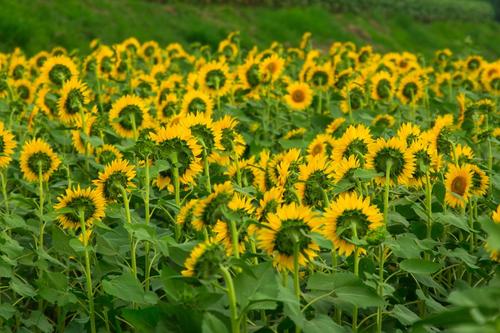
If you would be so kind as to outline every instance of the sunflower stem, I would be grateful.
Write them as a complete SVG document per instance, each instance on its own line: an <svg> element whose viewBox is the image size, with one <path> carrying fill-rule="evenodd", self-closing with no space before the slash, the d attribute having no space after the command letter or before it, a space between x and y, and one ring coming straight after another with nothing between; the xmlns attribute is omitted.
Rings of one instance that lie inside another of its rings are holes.
<svg viewBox="0 0 500 333"><path fill-rule="evenodd" d="M135 241L132 233L130 233L130 238L131 260L131 266L134 277L137 277L136 250L136 243ZM122 186L120 187L124 203L124 205L126 216L126 221L129 226L133 225L132 224L131 214L130 209L130 201L128 197L126 189Z"/></svg>
<svg viewBox="0 0 500 333"><path fill-rule="evenodd" d="M356 277L359 277L359 246L357 245L356 244L354 252L353 265L353 272ZM353 333L357 333L358 327L358 310L359 312L358 306L354 306L353 310L352 329ZM351 227L353 234L353 239L357 242L359 241L357 232L357 228L355 223L351 223Z"/></svg>
<svg viewBox="0 0 500 333"><path fill-rule="evenodd" d="M294 255L293 267L294 273L293 271L294 287L295 294L298 304L300 310L301 293L300 289L299 272L299 248L300 244L298 240L297 239L294 243L293 253ZM296 324L295 328L295 332L298 333L302 330Z"/></svg>
<svg viewBox="0 0 500 333"><path fill-rule="evenodd" d="M178 157L177 152L173 152L170 157L173 165L173 177L175 197L175 202L177 207L180 208L181 203L180 198L180 182L178 164ZM180 224L177 224L176 227L175 232L176 240L179 241L181 234L181 228Z"/></svg>
<svg viewBox="0 0 500 333"><path fill-rule="evenodd" d="M430 178L429 171L426 171L425 180L426 178L426 201L427 221L427 237L429 240L432 236L432 185L430 182Z"/></svg>
<svg viewBox="0 0 500 333"><path fill-rule="evenodd" d="M38 164L39 178L39 218L40 222L39 239L39 249L43 251L44 245L44 233L45 225L43 216L44 208L44 193L43 178L42 167L41 163Z"/></svg>
<svg viewBox="0 0 500 333"><path fill-rule="evenodd" d="M145 223L148 227L150 220L150 207L149 203L150 197L150 178L149 159L149 155L147 155L145 161L145 186L144 205ZM150 284L150 271L149 267L150 265L149 261L150 243L146 240L145 247L145 290L149 292Z"/></svg>
<svg viewBox="0 0 500 333"><path fill-rule="evenodd" d="M234 287L233 280L230 273L226 267L222 266L221 265L220 269L226 284L226 289L228 297L231 316L231 333L240 333L239 317L238 319L237 304L236 295Z"/></svg>
<svg viewBox="0 0 500 333"><path fill-rule="evenodd" d="M91 333L96 333L95 313L94 306L93 290L92 281L91 270L90 259L87 234L85 218L85 213L83 209L80 209L79 214L80 223L83 240L85 261L85 267L86 285L88 301L89 312L91 329Z"/></svg>
<svg viewBox="0 0 500 333"><path fill-rule="evenodd" d="M204 169L206 180L206 185L208 193L211 193L211 188L210 171L210 167L207 154L206 149L204 149L203 154L204 165Z"/></svg>
<svg viewBox="0 0 500 333"><path fill-rule="evenodd" d="M492 180L494 176L493 173L493 155L491 141L491 133L488 133L487 142L488 149L487 150L487 158L488 176L490 177L488 198L489 197L490 199L493 193L493 182ZM485 119L485 123L486 131L490 132L489 131L489 113L487 113Z"/></svg>
<svg viewBox="0 0 500 333"><path fill-rule="evenodd" d="M138 136L136 121L135 117L136 116L132 113L129 115L132 127L133 132L133 136L134 140L137 140Z"/></svg>
<svg viewBox="0 0 500 333"><path fill-rule="evenodd" d="M8 215L9 215L9 205L7 189L7 182L5 177L6 169L4 169L0 174L1 183L3 199L4 199L5 209L5 214Z"/></svg>
<svg viewBox="0 0 500 333"><path fill-rule="evenodd" d="M239 249L239 234L238 229L234 220L233 219L229 219L229 224L231 235L233 254L235 258L240 258Z"/></svg>

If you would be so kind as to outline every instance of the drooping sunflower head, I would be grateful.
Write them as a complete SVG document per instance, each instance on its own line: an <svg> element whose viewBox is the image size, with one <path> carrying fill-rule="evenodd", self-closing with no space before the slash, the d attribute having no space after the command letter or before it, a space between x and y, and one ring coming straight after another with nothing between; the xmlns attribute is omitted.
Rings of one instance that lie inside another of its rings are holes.
<svg viewBox="0 0 500 333"><path fill-rule="evenodd" d="M421 130L419 126L415 124L409 122L401 125L397 132L397 137L401 140L405 142L407 146L411 146L412 143L420 139Z"/></svg>
<svg viewBox="0 0 500 333"><path fill-rule="evenodd" d="M440 159L435 150L424 140L420 139L420 140L413 142L409 147L410 152L412 153L415 159L415 168L412 175L409 179L409 184L416 187L420 187L424 184L427 173L429 175L438 170L440 163Z"/></svg>
<svg viewBox="0 0 500 333"><path fill-rule="evenodd" d="M215 185L212 193L205 198L200 200L194 212L193 226L195 230L200 231L204 228L209 228L214 226L218 220L222 219L224 214L224 209L233 197L234 190L230 182L226 182L224 183Z"/></svg>
<svg viewBox="0 0 500 333"><path fill-rule="evenodd" d="M357 157L352 155L347 158L342 158L342 160L335 162L335 166L333 176L336 183L338 183L342 181L346 181L352 183L357 182L354 176L354 172L358 169L362 167L361 166Z"/></svg>
<svg viewBox="0 0 500 333"><path fill-rule="evenodd" d="M371 87L371 98L375 100L390 100L394 94L395 86L395 80L393 76L386 71L379 71L372 77L370 81Z"/></svg>
<svg viewBox="0 0 500 333"><path fill-rule="evenodd" d="M64 209L64 212L61 212L58 219L63 229L80 229L82 218L87 228L91 226L96 220L102 219L105 215L105 200L99 191L89 188L81 189L80 186L72 189L68 188L65 194L58 198L58 203L53 207L56 211Z"/></svg>
<svg viewBox="0 0 500 333"><path fill-rule="evenodd" d="M390 128L394 125L395 121L395 120L393 116L388 114L378 114L372 121L372 126L376 128L382 128L382 129L386 128Z"/></svg>
<svg viewBox="0 0 500 333"><path fill-rule="evenodd" d="M222 131L219 127L214 125L210 116L206 114L199 113L195 115L190 114L185 117L180 121L180 125L190 130L192 135L195 137L199 144L202 148L206 156L211 156L212 153L217 150L225 150L221 143L222 137Z"/></svg>
<svg viewBox="0 0 500 333"><path fill-rule="evenodd" d="M261 82L259 70L259 64L253 57L248 57L244 64L243 64L238 67L238 77L239 81L243 84L244 89L253 89L257 87Z"/></svg>
<svg viewBox="0 0 500 333"><path fill-rule="evenodd" d="M424 95L424 87L420 78L418 75L411 74L402 78L399 84L397 95L400 101L404 104L414 104L418 102Z"/></svg>
<svg viewBox="0 0 500 333"><path fill-rule="evenodd" d="M135 186L132 181L136 174L134 166L130 165L127 160L114 160L105 167L104 171L99 173L99 178L93 181L93 182L106 201L112 202L121 197L124 191L130 191L131 188Z"/></svg>
<svg viewBox="0 0 500 333"><path fill-rule="evenodd" d="M50 177L57 168L61 162L59 158L55 153L47 142L38 138L26 142L23 146L20 157L20 166L26 180L33 182L39 181L39 177L41 177L43 181L48 181Z"/></svg>
<svg viewBox="0 0 500 333"><path fill-rule="evenodd" d="M280 270L288 269L293 271L294 265L294 252L297 251L298 257L298 262L300 266L305 266L308 262L316 257L320 247L308 236L313 232L319 232L322 224L322 218L315 214L309 207L297 205L292 203L278 208L275 213L271 213L267 214L267 221L262 228L257 231L257 237L259 246L267 253L273 257L273 263Z"/></svg>
<svg viewBox="0 0 500 333"><path fill-rule="evenodd" d="M370 242L376 231L384 227L383 216L378 207L370 203L370 199L360 196L354 192L349 193L345 193L338 197L328 208L325 213L324 222L323 235L331 241L339 254L349 256L356 249L356 242L363 240Z"/></svg>
<svg viewBox="0 0 500 333"><path fill-rule="evenodd" d="M327 204L329 195L333 191L334 182L333 177L334 165L329 163L328 162L326 156L317 156L310 159L307 164L300 166L300 171L298 181L295 185L298 195L301 199L302 204L321 209Z"/></svg>
<svg viewBox="0 0 500 333"><path fill-rule="evenodd" d="M304 134L308 131L305 128L301 127L300 128L296 128L289 131L284 135L283 134L283 139L288 140L295 140L302 139L304 138Z"/></svg>
<svg viewBox="0 0 500 333"><path fill-rule="evenodd" d="M74 77L77 77L79 73L75 64L72 59L64 55L61 55L48 58L41 69L41 75L44 81L52 84L58 87L62 87L63 83Z"/></svg>
<svg viewBox="0 0 500 333"><path fill-rule="evenodd" d="M315 65L307 71L306 81L313 87L317 89L325 90L332 86L334 81L333 69L330 63L326 63L322 65Z"/></svg>
<svg viewBox="0 0 500 333"><path fill-rule="evenodd" d="M446 190L445 201L449 206L454 207L464 207L468 200L473 179L473 172L470 165L466 164L461 166L457 166L451 163L445 176L445 184Z"/></svg>
<svg viewBox="0 0 500 333"><path fill-rule="evenodd" d="M266 219L267 214L272 213L276 213L277 210L281 205L283 201L283 189L279 187L274 187L264 193L262 198L259 202L259 206L256 210L256 216L260 222Z"/></svg>
<svg viewBox="0 0 500 333"><path fill-rule="evenodd" d="M35 94L33 83L28 80L24 79L20 79L13 82L13 88L18 97L22 100L27 103L31 103L34 98Z"/></svg>
<svg viewBox="0 0 500 333"><path fill-rule="evenodd" d="M295 82L287 86L287 90L288 94L284 96L285 101L290 108L294 110L299 110L299 111L307 109L311 105L313 98L313 92L307 83Z"/></svg>
<svg viewBox="0 0 500 333"><path fill-rule="evenodd" d="M364 166L365 155L368 151L368 146L374 141L368 128L361 124L355 126L349 126L343 135L336 142L333 152L332 157L335 161L339 161L352 155L357 157L360 163Z"/></svg>
<svg viewBox="0 0 500 333"><path fill-rule="evenodd" d="M133 138L137 136L139 132L150 124L149 113L144 100L137 96L129 95L121 97L113 103L112 107L109 113L109 120L113 129L115 130L118 135L127 138Z"/></svg>
<svg viewBox="0 0 500 333"><path fill-rule="evenodd" d="M123 156L121 152L114 146L109 144L105 144L95 150L95 154L96 158L96 162L97 162L103 165L107 165L114 161L115 160L119 160L123 159Z"/></svg>
<svg viewBox="0 0 500 333"><path fill-rule="evenodd" d="M162 102L157 102L156 106L157 108L156 116L158 121L163 124L167 123L171 118L179 113L179 105L177 96L174 94L168 94Z"/></svg>
<svg viewBox="0 0 500 333"><path fill-rule="evenodd" d="M181 225L183 230L185 231L191 229L192 229L192 223L194 219L194 212L198 203L198 199L192 199L186 203L180 208L179 212L176 217L175 223Z"/></svg>
<svg viewBox="0 0 500 333"><path fill-rule="evenodd" d="M220 266L225 261L225 252L221 244L211 241L206 241L195 246L186 260L184 264L184 270L180 273L186 277L192 277L200 279L210 279L219 272Z"/></svg>
<svg viewBox="0 0 500 333"><path fill-rule="evenodd" d="M181 112L185 114L196 114L203 113L207 115L211 115L213 110L213 101L210 96L206 93L202 91L196 90L188 90L182 99Z"/></svg>
<svg viewBox="0 0 500 333"><path fill-rule="evenodd" d="M225 115L224 117L214 123L215 127L219 128L221 132L221 144L224 150L227 154L232 155L236 154L238 157L242 156L246 148L246 143L242 135L237 131L238 121L230 115Z"/></svg>
<svg viewBox="0 0 500 333"><path fill-rule="evenodd" d="M14 136L9 130L4 129L4 123L0 121L0 170L6 168L12 160L12 156L15 148L17 144Z"/></svg>
<svg viewBox="0 0 500 333"><path fill-rule="evenodd" d="M386 174L387 170L390 174L388 175L390 184L407 184L415 169L415 159L412 153L408 150L405 142L395 137L388 140L381 138L376 141L369 146L369 151L366 158L366 168L375 170L378 173L380 173L384 175L374 178L378 184L384 184L386 180Z"/></svg>
<svg viewBox="0 0 500 333"><path fill-rule="evenodd" d="M472 162L474 158L474 153L472 149L467 145L457 144L454 148L454 152L451 153L455 156L451 156L459 165L464 164L468 164Z"/></svg>
<svg viewBox="0 0 500 333"><path fill-rule="evenodd" d="M58 107L59 117L61 121L67 124L72 122L80 118L85 106L90 102L90 91L85 83L83 83L75 77L74 77L62 84L61 95L58 102Z"/></svg>
<svg viewBox="0 0 500 333"><path fill-rule="evenodd" d="M327 127L326 129L326 133L332 136L334 136L339 132L341 127L345 122L346 121L345 118L341 117L334 119Z"/></svg>

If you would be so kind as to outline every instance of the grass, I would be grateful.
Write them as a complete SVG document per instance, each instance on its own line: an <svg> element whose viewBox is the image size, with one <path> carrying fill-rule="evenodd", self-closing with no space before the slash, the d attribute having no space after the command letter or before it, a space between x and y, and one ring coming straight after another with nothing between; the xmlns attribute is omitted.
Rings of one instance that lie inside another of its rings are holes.
<svg viewBox="0 0 500 333"><path fill-rule="evenodd" d="M31 54L58 45L87 52L89 41L98 37L108 43L120 41L129 36L135 36L143 41L153 39L165 44L175 41L187 43L198 42L214 45L230 31L237 30L242 31L242 43L247 46L253 44L265 46L274 41L297 43L303 32L308 31L313 33L315 42L322 47L326 47L334 40L344 41L351 40L359 44L372 43L379 51L399 51L404 50L430 55L435 49L449 47L453 50L466 53L476 51L492 58L500 56L500 24L490 21L480 23L452 21L420 22L402 14L387 16L370 12L363 16L347 13L337 14L329 12L320 7L291 8L241 7L222 5L199 6L177 3L148 2L135 0L54 0L0 0L0 50L8 51L18 46Z"/></svg>

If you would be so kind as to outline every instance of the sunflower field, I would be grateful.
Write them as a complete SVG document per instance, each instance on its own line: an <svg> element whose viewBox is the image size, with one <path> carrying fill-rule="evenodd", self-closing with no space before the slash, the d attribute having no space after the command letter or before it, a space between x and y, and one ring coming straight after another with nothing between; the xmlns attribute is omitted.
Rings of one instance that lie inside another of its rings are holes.
<svg viewBox="0 0 500 333"><path fill-rule="evenodd" d="M459 56L444 48L428 59L408 52L382 54L349 42L335 42L328 48L314 48L309 32L293 47L274 42L268 49L240 48L240 36L236 31L220 42L217 51L203 45L140 43L135 37L110 46L93 40L90 54L84 55L58 47L29 57L20 50L0 54L0 332L263 332L500 332L500 208L499 149L500 59L487 60L476 54Z"/></svg>

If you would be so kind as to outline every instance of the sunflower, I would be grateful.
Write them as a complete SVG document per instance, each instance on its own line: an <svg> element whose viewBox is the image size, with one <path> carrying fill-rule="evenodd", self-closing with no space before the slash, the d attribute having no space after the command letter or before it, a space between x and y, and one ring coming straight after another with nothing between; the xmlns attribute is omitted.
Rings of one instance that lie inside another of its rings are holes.
<svg viewBox="0 0 500 333"><path fill-rule="evenodd" d="M252 217L253 216L254 208L249 198L235 193L227 205L230 214L232 219L236 219L239 223L236 227L239 229L238 238L238 253L243 253L247 249L245 244L248 240L247 228L241 228L241 222ZM228 256L234 253L230 226L225 216L217 221L213 229L216 241L224 245Z"/></svg>
<svg viewBox="0 0 500 333"><path fill-rule="evenodd" d="M276 213L271 213L267 214L267 221L257 232L258 245L266 252L273 257L273 264L280 270L294 270L294 248L298 247L298 262L300 266L304 266L310 261L316 257L320 249L310 236L311 233L321 231L322 219L307 206L301 206L293 203L276 208Z"/></svg>
<svg viewBox="0 0 500 333"><path fill-rule="evenodd" d="M238 54L238 48L236 44L226 39L220 42L218 48L218 52L222 54L225 57L230 60L232 60L236 58Z"/></svg>
<svg viewBox="0 0 500 333"><path fill-rule="evenodd" d="M421 130L419 126L415 124L409 122L401 125L397 132L397 136L400 140L404 141L409 147L413 142L419 140L421 134Z"/></svg>
<svg viewBox="0 0 500 333"><path fill-rule="evenodd" d="M188 228L191 224L194 218L194 212L198 203L198 199L192 199L182 206L179 211L176 217L176 224L180 225L184 227L184 229Z"/></svg>
<svg viewBox="0 0 500 333"><path fill-rule="evenodd" d="M63 83L75 77L78 77L79 73L75 64L72 59L63 55L48 58L45 62L41 69L41 76L44 82L51 83L58 87L62 87Z"/></svg>
<svg viewBox="0 0 500 333"><path fill-rule="evenodd" d="M328 125L326 129L326 133L331 135L332 136L333 136L338 132L340 128L345 122L346 121L345 118L341 117L335 119Z"/></svg>
<svg viewBox="0 0 500 333"><path fill-rule="evenodd" d="M200 68L198 78L198 82L202 90L210 94L215 95L222 96L229 92L231 88L232 84L232 79L227 64L219 62L211 62L204 65Z"/></svg>
<svg viewBox="0 0 500 333"><path fill-rule="evenodd" d="M190 130L192 135L196 138L198 142L203 149L206 156L209 157L213 157L212 154L216 151L225 150L221 143L222 137L222 133L221 129L217 126L215 126L210 116L206 114L195 114L189 114L180 121L180 126L184 127Z"/></svg>
<svg viewBox="0 0 500 333"><path fill-rule="evenodd" d="M4 129L4 123L0 121L0 170L7 168L12 159L12 155L13 155L16 144L15 138L13 134L8 130Z"/></svg>
<svg viewBox="0 0 500 333"><path fill-rule="evenodd" d="M293 129L287 132L282 138L285 140L295 140L302 139L304 138L304 134L308 131L306 129L301 127L302 128L299 128Z"/></svg>
<svg viewBox="0 0 500 333"><path fill-rule="evenodd" d="M102 194L106 201L112 202L122 195L122 190L130 191L130 188L135 187L132 181L136 174L134 167L125 160L114 160L106 166L103 172L99 172L99 178L93 181L97 188L98 192Z"/></svg>
<svg viewBox="0 0 500 333"><path fill-rule="evenodd" d="M265 191L265 172L259 167L255 161L255 156L252 156L248 159L243 159L234 161L230 163L225 174L231 179L236 182L240 176L242 187L253 186L260 191Z"/></svg>
<svg viewBox="0 0 500 333"><path fill-rule="evenodd" d="M158 101L156 105L156 117L159 122L166 125L171 118L179 113L179 104L177 96L174 94L168 94L164 100L160 102Z"/></svg>
<svg viewBox="0 0 500 333"><path fill-rule="evenodd" d="M301 111L307 109L311 105L313 98L313 94L314 94L312 90L307 83L299 82L295 82L287 86L287 90L288 94L283 97L285 101L291 109Z"/></svg>
<svg viewBox="0 0 500 333"><path fill-rule="evenodd" d="M415 158L415 168L412 175L409 179L409 183L410 185L418 188L422 186L425 181L426 173L432 173L438 171L441 161L437 153L425 140L420 139L415 141L409 146L409 150Z"/></svg>
<svg viewBox="0 0 500 333"><path fill-rule="evenodd" d="M8 77L13 79L14 80L18 80L22 79L27 76L28 70L28 64L24 56L12 56L8 67Z"/></svg>
<svg viewBox="0 0 500 333"><path fill-rule="evenodd" d="M405 142L400 139L394 137L388 140L381 138L370 144L368 148L368 153L366 156L366 161L365 168L374 170L378 173L384 174L375 178L375 181L380 185L384 184L386 180L386 171L389 167L389 178L390 184L407 184L415 169L415 158L412 153L408 150Z"/></svg>
<svg viewBox="0 0 500 333"><path fill-rule="evenodd" d="M306 78L306 82L316 89L325 90L332 86L334 82L334 78L332 66L328 63L321 65L315 65L310 68L307 72Z"/></svg>
<svg viewBox="0 0 500 333"><path fill-rule="evenodd" d="M82 111L85 106L90 103L90 91L85 83L83 83L74 77L63 83L61 91L61 96L58 101L58 110L59 118L62 122L67 124L81 118Z"/></svg>
<svg viewBox="0 0 500 333"><path fill-rule="evenodd" d="M473 161L474 157L474 153L472 149L467 145L457 144L454 148L454 154L453 158L459 165L471 163Z"/></svg>
<svg viewBox="0 0 500 333"><path fill-rule="evenodd" d="M93 154L93 149L92 145L89 141L88 138L95 134L95 124L97 117L93 115L87 115L84 120L81 118L77 118L75 122L75 126L77 129L71 131L72 143L78 153L83 154ZM82 127L82 121L85 121L84 125ZM88 137L83 139L82 135Z"/></svg>
<svg viewBox="0 0 500 333"><path fill-rule="evenodd" d="M300 166L298 180L295 186L297 193L301 200L302 204L320 209L327 205L328 200L332 193L334 184L333 175L335 167L333 164L330 164L325 156L316 156L308 161L308 163Z"/></svg>
<svg viewBox="0 0 500 333"><path fill-rule="evenodd" d="M95 152L96 162L101 164L102 165L106 165L110 163L115 160L119 160L123 159L123 156L121 152L114 146L110 144L103 144L103 145L97 148L96 148Z"/></svg>
<svg viewBox="0 0 500 333"><path fill-rule="evenodd" d="M484 85L486 90L496 96L500 95L500 73L496 73L485 80Z"/></svg>
<svg viewBox="0 0 500 333"><path fill-rule="evenodd" d="M373 139L368 128L361 124L356 126L350 125L340 139L338 139L332 153L332 159L335 161L339 161L352 155L357 157L359 161L363 166L364 162L364 156L368 151L368 147L373 141Z"/></svg>
<svg viewBox="0 0 500 333"><path fill-rule="evenodd" d="M446 94L448 93L452 83L452 77L450 73L439 73L436 78L435 81L434 85L432 86L432 90L433 90L437 97L442 97Z"/></svg>
<svg viewBox="0 0 500 333"><path fill-rule="evenodd" d="M121 97L114 102L109 113L109 120L112 127L119 136L126 138L133 138L137 136L140 131L148 126L150 122L148 110L143 99L137 96L129 95Z"/></svg>
<svg viewBox="0 0 500 333"><path fill-rule="evenodd" d="M416 104L419 100L423 98L424 94L424 87L422 81L419 76L414 74L411 74L404 77L400 80L397 95L400 101L404 104Z"/></svg>
<svg viewBox="0 0 500 333"><path fill-rule="evenodd" d="M38 182L41 176L43 181L48 181L50 177L57 168L61 162L58 156L54 152L48 143L41 139L37 138L29 141L24 144L20 155L20 167L25 179L31 182Z"/></svg>
<svg viewBox="0 0 500 333"><path fill-rule="evenodd" d="M242 156L246 148L246 143L242 135L237 132L238 121L233 117L229 115L225 115L224 117L214 123L215 127L217 127L221 132L221 144L225 152L230 155L234 154L238 157Z"/></svg>
<svg viewBox="0 0 500 333"><path fill-rule="evenodd" d="M307 148L307 158L310 159L317 157L328 157L331 153L335 144L335 140L330 135L326 134L318 134L310 143Z"/></svg>
<svg viewBox="0 0 500 333"><path fill-rule="evenodd" d="M215 225L219 219L221 219L223 215L223 210L232 198L234 193L234 189L230 182L226 182L222 184L216 184L213 189L213 192L205 198L200 200L194 212L194 218L192 222L194 229L198 231L202 231L204 227L211 227Z"/></svg>
<svg viewBox="0 0 500 333"><path fill-rule="evenodd" d="M371 94L371 98L374 100L388 100L392 99L394 93L395 87L395 80L393 76L386 71L380 71L373 75L370 80Z"/></svg>
<svg viewBox="0 0 500 333"><path fill-rule="evenodd" d="M341 194L327 209L324 216L324 227L321 233L332 242L339 254L348 256L352 254L356 247L355 241L364 240L370 237L374 233L384 227L383 216L378 208L370 203L369 197L363 198L354 192Z"/></svg>
<svg viewBox="0 0 500 333"><path fill-rule="evenodd" d="M500 262L500 251L497 249L492 249L488 243L485 244L486 251L487 249L490 253L490 255L491 259L497 262ZM498 205L495 211L493 211L491 218L494 223L500 224L500 205Z"/></svg>
<svg viewBox="0 0 500 333"><path fill-rule="evenodd" d="M16 93L19 98L28 104L30 104L34 98L35 93L34 90L33 84L28 80L24 79L20 79L13 82L13 89L14 87Z"/></svg>
<svg viewBox="0 0 500 333"><path fill-rule="evenodd" d="M150 133L151 139L157 144L160 149L160 157L169 161L177 165L180 181L183 184L190 184L198 174L202 171L202 167L200 159L203 150L189 129L179 125L176 126L162 127L155 133ZM164 178L166 177L173 179L172 168L161 172L160 176Z"/></svg>
<svg viewBox="0 0 500 333"><path fill-rule="evenodd" d="M87 227L90 227L94 221L102 219L105 215L105 200L100 192L94 189L89 188L81 189L79 185L77 187L72 189L68 188L63 196L58 197L58 203L53 207L56 211L64 209L65 213L60 213L58 219L63 229L79 229L81 226L80 215L83 211L83 218Z"/></svg>
<svg viewBox="0 0 500 333"><path fill-rule="evenodd" d="M347 158L344 158L340 161L336 161L333 174L334 181L338 184L340 182L344 180L353 183L357 182L354 176L355 170L360 169L361 166L357 157L352 155Z"/></svg>
<svg viewBox="0 0 500 333"><path fill-rule="evenodd" d="M255 212L256 217L260 222L265 221L267 214L272 213L276 213L278 207L280 207L283 202L283 189L279 187L274 187L269 190L263 193L262 199L260 199L259 204Z"/></svg>
<svg viewBox="0 0 500 333"><path fill-rule="evenodd" d="M460 166L457 166L451 163L445 176L445 184L446 190L445 201L449 206L454 207L464 207L469 197L473 179L473 172L471 166L468 164Z"/></svg>
<svg viewBox="0 0 500 333"><path fill-rule="evenodd" d="M259 65L259 71L260 79L266 82L273 82L277 81L280 77L284 69L285 60L280 57L276 54L273 54L266 58L261 61Z"/></svg>
<svg viewBox="0 0 500 333"><path fill-rule="evenodd" d="M388 114L378 114L372 121L372 126L376 127L385 128L390 128L394 125L395 121L394 117Z"/></svg>
<svg viewBox="0 0 500 333"><path fill-rule="evenodd" d="M194 114L203 113L209 116L211 116L214 107L214 103L210 96L206 93L202 91L196 90L188 90L184 96L183 96L181 108L181 112L185 114Z"/></svg>
<svg viewBox="0 0 500 333"><path fill-rule="evenodd" d="M483 170L478 166L474 164L470 164L470 166L472 173L472 181L470 189L470 194L473 195L480 196L478 197L483 196L487 193L489 184L489 178Z"/></svg>
<svg viewBox="0 0 500 333"><path fill-rule="evenodd" d="M225 252L221 244L211 241L206 241L195 246L186 260L184 264L185 269L181 271L182 276L188 277L192 277L200 279L206 279L210 278L219 272L220 267L225 257Z"/></svg>
<svg viewBox="0 0 500 333"><path fill-rule="evenodd" d="M238 77L239 81L243 86L244 89L253 89L257 87L261 83L259 69L259 64L254 58L248 57L244 64L243 64L238 67Z"/></svg>

